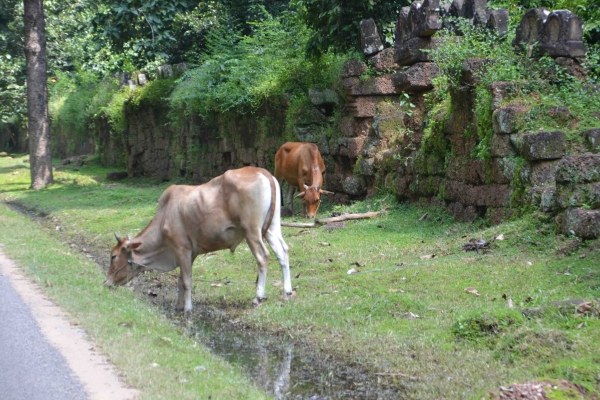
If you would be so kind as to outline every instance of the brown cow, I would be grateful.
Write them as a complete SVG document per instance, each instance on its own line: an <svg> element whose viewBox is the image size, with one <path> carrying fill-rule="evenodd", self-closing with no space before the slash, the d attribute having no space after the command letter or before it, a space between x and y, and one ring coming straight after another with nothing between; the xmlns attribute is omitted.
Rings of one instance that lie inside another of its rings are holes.
<svg viewBox="0 0 600 400"><path fill-rule="evenodd" d="M274 174L281 186L284 179L288 184L287 201L293 213L293 195L296 188L301 192L295 196L302 199L303 209L303 215L307 218L315 218L320 202L321 194L334 194L322 189L323 179L323 174L325 171L325 166L317 146L313 143L295 142L287 142L280 147L275 156L275 169Z"/></svg>
<svg viewBox="0 0 600 400"><path fill-rule="evenodd" d="M172 185L161 195L156 215L145 229L135 237L123 239L115 233L118 244L111 250L111 261L105 285L123 285L145 270L168 272L180 266L179 287L176 310L192 311L192 263L198 255L224 249L234 250L245 238L258 263L258 273L256 296L252 304L257 304L265 300L265 287L269 253L263 241L265 237L281 265L286 299L292 294L289 266L288 247L282 236L280 222L280 192L278 183L270 173L262 168L246 167L229 171L200 186Z"/></svg>

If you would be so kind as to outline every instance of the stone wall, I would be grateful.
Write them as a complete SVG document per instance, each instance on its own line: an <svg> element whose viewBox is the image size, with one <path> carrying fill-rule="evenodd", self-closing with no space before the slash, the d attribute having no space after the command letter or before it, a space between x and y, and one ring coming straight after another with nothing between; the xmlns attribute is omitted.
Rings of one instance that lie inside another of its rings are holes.
<svg viewBox="0 0 600 400"><path fill-rule="evenodd" d="M460 220L469 221L481 216L495 223L514 216L524 208L534 207L555 217L562 232L585 238L597 237L600 232L600 128L580 132L588 148L580 149L568 148L563 131L522 131L522 121L530 115L528 106L512 98L512 82L494 82L489 88L492 99L491 159L485 161L472 156L479 142L473 110L478 72L489 62L484 59L468 59L463 63L461 84L450 92L450 110L437 108L431 114L426 95L433 89L432 81L440 72L428 51L440 42L433 34L444 26L454 29L451 17L462 17L504 36L508 28L508 11L487 9L486 0L458 0L440 7L439 0L424 0L403 8L398 16L395 47L383 48L374 20L361 21L362 45L366 61L349 61L341 72L341 90L314 88L307 93L311 102L290 115L286 98L266 104L254 113L219 115L209 122L193 115L178 128L167 123L167 108L160 105L128 112L128 131L116 135L102 118L95 120L95 144L105 165L126 166L129 176L147 176L165 179L184 177L195 183L205 182L231 168L253 165L273 170L274 156L280 145L289 140L315 142L318 146L327 165L324 188L336 193L336 201L345 202L374 195L381 188L395 193L398 199L442 207ZM581 39L581 19L566 11L549 12L543 8L528 11L521 22L514 46L530 54L531 43L539 42L542 50L577 77L586 74L580 65L580 56L585 53ZM167 78L184 71L188 65L161 66L158 76ZM123 76L122 85L145 85L146 75ZM568 118L569 110L564 106L547 110L553 118ZM87 143L75 151L89 151ZM367 74L367 62L374 74Z"/></svg>

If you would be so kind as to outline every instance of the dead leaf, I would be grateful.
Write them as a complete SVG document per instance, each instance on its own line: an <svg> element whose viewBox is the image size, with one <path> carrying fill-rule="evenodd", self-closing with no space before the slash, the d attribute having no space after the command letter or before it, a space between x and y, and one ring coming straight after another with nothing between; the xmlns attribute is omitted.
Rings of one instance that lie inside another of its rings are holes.
<svg viewBox="0 0 600 400"><path fill-rule="evenodd" d="M420 259L425 260L434 258L437 256L434 254L427 254L429 255L424 255L420 257Z"/></svg>
<svg viewBox="0 0 600 400"><path fill-rule="evenodd" d="M423 221L428 217L428 213L426 213L420 217L419 220L419 221Z"/></svg>
<svg viewBox="0 0 600 400"><path fill-rule="evenodd" d="M273 286L277 287L281 286L282 282L280 281L275 281L273 284Z"/></svg>
<svg viewBox="0 0 600 400"><path fill-rule="evenodd" d="M590 302L586 302L579 304L577 307L577 311L582 314L584 314L588 312L592 307L592 303Z"/></svg>
<svg viewBox="0 0 600 400"><path fill-rule="evenodd" d="M512 298L508 298L507 305L508 308L513 308L513 303Z"/></svg>
<svg viewBox="0 0 600 400"><path fill-rule="evenodd" d="M359 273L360 271L354 268L352 268L348 270L347 273L348 274L352 274Z"/></svg>
<svg viewBox="0 0 600 400"><path fill-rule="evenodd" d="M362 264L358 262L354 262L349 265L354 265L358 267L364 267L365 265L366 264Z"/></svg>
<svg viewBox="0 0 600 400"><path fill-rule="evenodd" d="M570 273L570 266L568 266L564 272L563 274L568 276L573 274Z"/></svg>
<svg viewBox="0 0 600 400"><path fill-rule="evenodd" d="M409 312L410 318L411 319L415 319L420 318L420 316L411 312Z"/></svg>
<svg viewBox="0 0 600 400"><path fill-rule="evenodd" d="M502 298L506 300L507 299L507 295L505 293L504 295L503 293Z"/></svg>
<svg viewBox="0 0 600 400"><path fill-rule="evenodd" d="M299 236L305 234L310 233L310 231L311 230L305 229L300 231L295 235L293 236Z"/></svg>
<svg viewBox="0 0 600 400"><path fill-rule="evenodd" d="M504 234L502 234L498 235L496 238L495 236L495 240L501 241L505 240L505 238Z"/></svg>
<svg viewBox="0 0 600 400"><path fill-rule="evenodd" d="M531 263L533 262L528 261L527 260L527 265L530 266L534 265Z"/></svg>
<svg viewBox="0 0 600 400"><path fill-rule="evenodd" d="M213 283L212 282L211 287L222 287L222 283Z"/></svg>
<svg viewBox="0 0 600 400"><path fill-rule="evenodd" d="M389 292L392 293L404 293L404 290L400 289L389 289Z"/></svg>
<svg viewBox="0 0 600 400"><path fill-rule="evenodd" d="M469 287L467 288L465 288L464 291L468 293L475 294L473 295L479 296L479 294L477 290L477 289Z"/></svg>
<svg viewBox="0 0 600 400"><path fill-rule="evenodd" d="M318 244L322 246L330 246L330 244L326 242L319 242Z"/></svg>
<svg viewBox="0 0 600 400"><path fill-rule="evenodd" d="M584 322L580 323L576 328L576 329L580 329L584 326Z"/></svg>

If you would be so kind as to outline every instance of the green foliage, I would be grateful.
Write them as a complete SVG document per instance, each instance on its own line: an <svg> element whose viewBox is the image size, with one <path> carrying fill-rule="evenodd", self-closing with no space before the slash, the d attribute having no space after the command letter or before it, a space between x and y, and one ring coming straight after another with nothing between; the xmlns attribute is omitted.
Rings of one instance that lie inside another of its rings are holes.
<svg viewBox="0 0 600 400"><path fill-rule="evenodd" d="M567 73L566 69L558 65L549 57L528 58L520 52L515 52L512 45L515 33L513 28L506 37L497 37L493 32L476 27L462 19L454 20L455 28L441 31L442 44L432 51L432 56L441 68L444 79L435 81L437 92L456 90L465 85L462 81L462 67L465 60L476 58L488 60L476 75L476 82L474 86L476 130L479 140L473 156L487 160L491 159L492 115L492 98L489 88L490 83L501 81L510 81L513 87L512 96L509 100L517 100L532 107L524 123L523 131L553 130L560 129L565 131L569 140L582 140L577 133L583 129L598 126L598 120L595 115L600 109L595 99L596 95L591 84L598 81L598 65L600 58L597 46L590 46L588 64L590 74L588 80L580 80ZM548 111L551 106L567 106L572 116L571 120L560 121L550 115ZM455 36L455 29L462 32L464 36ZM474 133L470 129L465 135Z"/></svg>
<svg viewBox="0 0 600 400"><path fill-rule="evenodd" d="M454 335L458 338L478 341L484 339L500 334L510 327L520 325L523 321L523 317L519 311L507 309L499 309L492 311L473 311L471 315L465 317L461 316L455 323L452 330Z"/></svg>
<svg viewBox="0 0 600 400"><path fill-rule="evenodd" d="M178 84L170 98L170 102L176 114L181 115L185 112L195 112L206 118L215 113L222 113L234 109L242 113L255 110L261 106L267 98L279 97L288 92L305 91L310 87L332 87L345 58L329 54L324 55L321 59L310 61L305 59L302 50L309 38L309 32L292 13L287 13L282 17L272 17L263 9L263 20L251 24L253 30L251 36L244 36L239 32L232 31L228 24L221 24L209 33L207 46L202 65L187 72Z"/></svg>
<svg viewBox="0 0 600 400"><path fill-rule="evenodd" d="M394 0L390 1L370 0L345 1L341 0L293 0L291 6L297 8L302 18L313 31L310 40L305 48L310 56L317 56L330 50L343 54L360 47L360 29L359 24L362 19L373 18L379 25L379 32L383 34L383 40L389 47L397 14L403 6L411 5L411 0Z"/></svg>
<svg viewBox="0 0 600 400"><path fill-rule="evenodd" d="M161 79L148 82L145 86L137 88L131 91L131 95L126 103L129 110L134 111L140 109L152 107L163 107L168 105L168 97L173 89L176 80L172 78L170 79Z"/></svg>

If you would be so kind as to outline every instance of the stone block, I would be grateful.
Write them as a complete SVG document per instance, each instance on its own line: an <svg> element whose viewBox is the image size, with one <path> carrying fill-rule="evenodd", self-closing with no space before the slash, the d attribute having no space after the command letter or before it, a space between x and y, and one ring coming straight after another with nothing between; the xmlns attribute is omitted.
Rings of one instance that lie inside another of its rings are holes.
<svg viewBox="0 0 600 400"><path fill-rule="evenodd" d="M531 170L529 178L529 182L534 186L550 185L554 185L556 180L556 167L559 161L543 161L531 164Z"/></svg>
<svg viewBox="0 0 600 400"><path fill-rule="evenodd" d="M360 84L361 80L357 77L348 77L346 78L342 78L342 88L346 91L350 90L353 86Z"/></svg>
<svg viewBox="0 0 600 400"><path fill-rule="evenodd" d="M530 133L511 135L511 142L513 145L524 158L530 161L541 160L548 160L561 158L564 154L565 148L565 135L563 131L555 131L549 132L541 131L543 132Z"/></svg>
<svg viewBox="0 0 600 400"><path fill-rule="evenodd" d="M185 62L183 62L178 64L174 64L172 67L173 77L177 78L181 76L189 69L189 65Z"/></svg>
<svg viewBox="0 0 600 400"><path fill-rule="evenodd" d="M112 181L116 181L126 179L128 176L128 172L124 171L116 171L112 172L108 172L107 175L107 180Z"/></svg>
<svg viewBox="0 0 600 400"><path fill-rule="evenodd" d="M433 87L432 79L438 76L440 72L436 63L417 63L405 71L399 72L393 75L392 79L392 83L396 88L397 90L408 93L416 93L432 89Z"/></svg>
<svg viewBox="0 0 600 400"><path fill-rule="evenodd" d="M505 99L509 98L517 89L517 85L513 82L509 82L500 81L491 83L489 89L492 96L492 110L496 110L501 106Z"/></svg>
<svg viewBox="0 0 600 400"><path fill-rule="evenodd" d="M543 26L539 47L541 55L548 55L552 57L571 57L569 58L585 57L587 50L582 38L583 32L583 20L578 16L567 10L556 10L549 14Z"/></svg>
<svg viewBox="0 0 600 400"><path fill-rule="evenodd" d="M516 213L514 209L501 207L500 208L492 207L487 208L485 218L492 224L499 224L505 221L509 220L514 217Z"/></svg>
<svg viewBox="0 0 600 400"><path fill-rule="evenodd" d="M587 130L583 132L582 131L582 135L585 139L586 146L591 152L596 153L600 153L600 128L596 128L594 129Z"/></svg>
<svg viewBox="0 0 600 400"><path fill-rule="evenodd" d="M515 173L517 169L517 165L516 161L512 158L496 158L492 160L492 182L498 184L507 184L512 182ZM503 137L508 139L508 137L504 136Z"/></svg>
<svg viewBox="0 0 600 400"><path fill-rule="evenodd" d="M464 222L472 222L477 218L481 216L478 212L477 208L473 206L469 206L465 207L464 205L459 202L453 202L448 205L447 210L448 214L452 215L457 221Z"/></svg>
<svg viewBox="0 0 600 400"><path fill-rule="evenodd" d="M460 156L454 155L453 157L449 158L448 165L446 169L446 175L448 179L458 181L475 185L483 183L485 180L485 161L478 159L474 159L467 155L465 156Z"/></svg>
<svg viewBox="0 0 600 400"><path fill-rule="evenodd" d="M379 72L383 72L396 70L400 67L394 61L394 48L386 48L380 52L368 58L374 70Z"/></svg>
<svg viewBox="0 0 600 400"><path fill-rule="evenodd" d="M171 65L169 64L164 64L166 65L159 66L157 69L157 77L160 79L164 79L171 78L173 75L173 70Z"/></svg>
<svg viewBox="0 0 600 400"><path fill-rule="evenodd" d="M145 86L148 82L148 78L146 74L144 73L139 73L141 74L137 74L137 83L141 86Z"/></svg>
<svg viewBox="0 0 600 400"><path fill-rule="evenodd" d="M345 62L344 66L342 67L341 76L342 78L357 77L367 72L367 66L364 62L351 59Z"/></svg>
<svg viewBox="0 0 600 400"><path fill-rule="evenodd" d="M365 81L359 83L350 88L347 92L349 95L356 96L368 96L389 95L401 93L392 83L392 74L373 77Z"/></svg>
<svg viewBox="0 0 600 400"><path fill-rule="evenodd" d="M350 158L355 158L359 157L362 153L363 148L365 144L367 137L363 136L358 137L348 137L340 138L330 143L330 150L331 154L335 156L337 155L346 156Z"/></svg>
<svg viewBox="0 0 600 400"><path fill-rule="evenodd" d="M462 83L469 85L474 85L480 82L479 75L484 72L486 67L490 62L490 60L485 58L472 58L464 61L462 65Z"/></svg>
<svg viewBox="0 0 600 400"><path fill-rule="evenodd" d="M393 140L397 143L402 143L403 136L405 131L404 114L397 114L399 115L387 116L380 116L376 117L373 121L373 134L380 139L384 139Z"/></svg>
<svg viewBox="0 0 600 400"><path fill-rule="evenodd" d="M528 51L528 56L531 56L533 45L541 41L544 24L550 13L546 8L542 7L538 8L534 8L527 11L523 16L516 30L516 35L512 45Z"/></svg>
<svg viewBox="0 0 600 400"><path fill-rule="evenodd" d="M361 175L366 176L374 176L376 171L375 172L374 163L374 158L361 158L359 161L359 170Z"/></svg>
<svg viewBox="0 0 600 400"><path fill-rule="evenodd" d="M559 208L564 209L575 207L590 207L595 209L600 208L600 182L595 182L593 183L563 183L559 185L558 184L556 197Z"/></svg>
<svg viewBox="0 0 600 400"><path fill-rule="evenodd" d="M501 37L505 36L508 32L509 24L509 11L505 9L500 9L498 10L489 10L489 17L486 26L489 30L493 31L497 36Z"/></svg>
<svg viewBox="0 0 600 400"><path fill-rule="evenodd" d="M556 181L558 185L565 183L587 183L600 181L600 154L591 154L587 153L585 154L563 157L559 162L556 168Z"/></svg>
<svg viewBox="0 0 600 400"><path fill-rule="evenodd" d="M394 46L394 61L399 66L409 66L421 62L429 62L433 60L429 51L435 47L441 40L440 38L422 37L416 37Z"/></svg>
<svg viewBox="0 0 600 400"><path fill-rule="evenodd" d="M371 17L370 19L362 20L360 21L361 41L361 47L365 55L369 56L381 51L384 47L381 41L375 21Z"/></svg>
<svg viewBox="0 0 600 400"><path fill-rule="evenodd" d="M364 181L362 178L351 175L344 178L342 183L343 191L344 192L352 196L360 196L366 193L366 189Z"/></svg>
<svg viewBox="0 0 600 400"><path fill-rule="evenodd" d="M491 138L490 144L492 157L508 157L516 155L516 153L511 143L509 135L497 134L493 134Z"/></svg>
<svg viewBox="0 0 600 400"><path fill-rule="evenodd" d="M541 194L540 201L540 209L545 212L552 212L556 211L557 207L556 200L556 186L548 186L543 189Z"/></svg>
<svg viewBox="0 0 600 400"><path fill-rule="evenodd" d="M318 107L323 106L334 106L340 103L340 98L338 94L334 90L330 89L325 89L311 88L308 92L310 101L314 105Z"/></svg>
<svg viewBox="0 0 600 400"><path fill-rule="evenodd" d="M567 210L562 216L560 226L561 232L566 235L574 234L577 237L584 239L597 239L600 235L600 211L596 210L586 210L578 208L573 208Z"/></svg>
<svg viewBox="0 0 600 400"><path fill-rule="evenodd" d="M373 117L379 113L378 108L380 104L390 101L389 98L381 96L358 96L353 98L353 102L349 103L347 107L352 113L355 118L362 118Z"/></svg>
<svg viewBox="0 0 600 400"><path fill-rule="evenodd" d="M519 102L514 102L498 108L492 113L492 121L493 129L496 134L509 134L517 132L521 127L525 118L529 112L529 107Z"/></svg>
<svg viewBox="0 0 600 400"><path fill-rule="evenodd" d="M395 45L400 46L405 42L416 37L430 37L441 28L441 23L438 12L439 8L439 0L426 0L422 1L414 1L410 7L403 7L398 16L395 31Z"/></svg>

